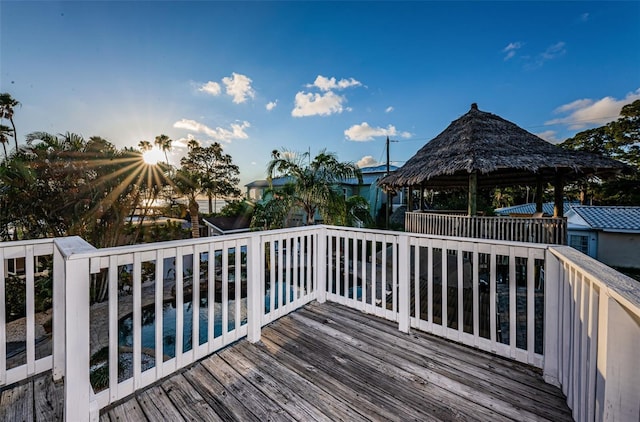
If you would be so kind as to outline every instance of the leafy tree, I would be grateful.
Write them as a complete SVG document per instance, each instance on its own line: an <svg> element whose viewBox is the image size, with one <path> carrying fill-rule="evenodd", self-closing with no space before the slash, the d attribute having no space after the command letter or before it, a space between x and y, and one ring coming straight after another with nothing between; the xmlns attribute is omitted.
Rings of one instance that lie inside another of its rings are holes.
<svg viewBox="0 0 640 422"><path fill-rule="evenodd" d="M207 195L209 203L209 210L210 214L215 208L217 197L235 197L240 195L240 191L237 187L239 183L239 169L237 165L233 164L231 156L224 153L221 145L216 142L207 147L203 147L198 143L192 143L190 140L188 156L181 160L181 165L197 175L203 193Z"/></svg>
<svg viewBox="0 0 640 422"><path fill-rule="evenodd" d="M374 225L373 219L370 213L370 206L368 201L362 196L355 195L346 199L342 209L335 210L335 213L330 213L327 223L335 225L351 226L351 227L362 224L365 227L370 227Z"/></svg>
<svg viewBox="0 0 640 422"><path fill-rule="evenodd" d="M225 204L218 214L223 217L233 217L237 216L248 215L252 213L254 206L247 201L243 200L231 200Z"/></svg>
<svg viewBox="0 0 640 422"><path fill-rule="evenodd" d="M129 150L118 151L110 142L98 137L93 137L87 140L76 134L52 135L42 131L27 135L27 146L12 157L0 172L0 220L4 229L0 234L6 238L9 226L15 227L22 239L74 235L79 235L97 247L117 246L128 240L123 237L124 226L133 209L141 207L159 190L158 186L166 183L161 167L152 168L144 163L140 152Z"/></svg>
<svg viewBox="0 0 640 422"><path fill-rule="evenodd" d="M294 194L295 188L293 184L288 184L277 190L271 188L266 190L264 194L265 200L257 203L254 210L250 226L252 229L261 230L270 230L274 229L285 228L287 220L293 210L294 202Z"/></svg>
<svg viewBox="0 0 640 422"><path fill-rule="evenodd" d="M640 99L624 106L618 119L603 126L583 131L564 141L560 146L567 149L585 151L595 153L624 162L636 170L634 174L622 176L616 180L602 181L595 179L581 180L576 184L576 188L579 192L583 203L588 195L595 201L604 205L609 204L626 205L640 204L640 177L638 173L640 169Z"/></svg>
<svg viewBox="0 0 640 422"><path fill-rule="evenodd" d="M196 198L202 193L202 188L200 182L200 178L197 172L193 171L187 166L184 166L177 170L173 178L173 184L174 188L178 194L187 198L190 217L191 221L192 237L197 239L199 236L199 205Z"/></svg>
<svg viewBox="0 0 640 422"><path fill-rule="evenodd" d="M362 183L362 177L360 169L353 163L338 161L336 154L327 152L323 150L311 161L308 153L296 154L286 151L273 150L272 159L268 164L267 171L270 180L277 176L286 176L292 179L292 193L291 198L292 204L300 208L306 213L308 226L314 224L315 215L318 211L325 221L331 221L333 211L346 208L345 199L338 183L349 178L356 178Z"/></svg>
<svg viewBox="0 0 640 422"><path fill-rule="evenodd" d="M16 107L21 104L16 100L8 93L0 93L0 118L9 120L12 128L12 132L15 144L16 151L18 151L18 147L17 134L15 124L13 119L15 106Z"/></svg>

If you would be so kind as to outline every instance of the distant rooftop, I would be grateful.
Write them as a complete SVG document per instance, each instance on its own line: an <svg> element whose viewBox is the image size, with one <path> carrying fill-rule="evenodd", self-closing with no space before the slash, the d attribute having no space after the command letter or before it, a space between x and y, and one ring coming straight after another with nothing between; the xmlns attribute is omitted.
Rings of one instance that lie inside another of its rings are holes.
<svg viewBox="0 0 640 422"><path fill-rule="evenodd" d="M593 229L607 231L640 232L640 206L584 206L578 205L571 208L569 217L575 215L584 220L584 223Z"/></svg>
<svg viewBox="0 0 640 422"><path fill-rule="evenodd" d="M386 164L381 165L364 167L360 168L363 174L366 173L383 172L381 173L386 172ZM399 167L390 164L389 168L390 172L395 172L398 168Z"/></svg>
<svg viewBox="0 0 640 422"><path fill-rule="evenodd" d="M274 187L278 187L283 186L290 182L293 182L293 178L288 176L283 177L276 177L272 179L271 184ZM265 179L261 179L250 182L244 186L250 188L261 187L265 187L265 188L270 186L269 181Z"/></svg>
<svg viewBox="0 0 640 422"><path fill-rule="evenodd" d="M528 204L523 204L506 207L495 209L495 213L499 215L506 216L510 214L532 214L536 212L536 203L526 203ZM554 202L547 202L543 204L543 211L545 214L552 215L554 214ZM564 207L565 213L572 207L579 204L579 202L564 201Z"/></svg>
<svg viewBox="0 0 640 422"><path fill-rule="evenodd" d="M247 231L249 230L251 219L251 215L241 215L243 216L223 217L206 217L203 219L205 223L210 226L219 234L225 234L234 232Z"/></svg>
<svg viewBox="0 0 640 422"><path fill-rule="evenodd" d="M386 164L376 166L364 167L360 168L363 178L363 185L370 185L386 174ZM292 177L287 176L285 177L276 177L272 179L272 186L277 187L283 186L288 183L293 181ZM269 182L265 179L259 179L246 184L245 187L250 188L269 187ZM342 181L343 184L350 185L357 185L359 184L356 178L350 178ZM398 167L390 164L389 168L390 172L397 171Z"/></svg>

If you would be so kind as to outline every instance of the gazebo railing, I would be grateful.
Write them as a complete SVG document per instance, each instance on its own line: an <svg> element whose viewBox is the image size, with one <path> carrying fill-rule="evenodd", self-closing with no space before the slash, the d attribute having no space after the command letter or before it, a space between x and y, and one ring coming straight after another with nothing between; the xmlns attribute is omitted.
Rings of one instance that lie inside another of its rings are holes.
<svg viewBox="0 0 640 422"><path fill-rule="evenodd" d="M434 235L510 241L563 245L567 244L567 218L553 218L549 217L531 218L492 216L472 216L450 215L426 212L406 212L405 217L405 231L415 233Z"/></svg>

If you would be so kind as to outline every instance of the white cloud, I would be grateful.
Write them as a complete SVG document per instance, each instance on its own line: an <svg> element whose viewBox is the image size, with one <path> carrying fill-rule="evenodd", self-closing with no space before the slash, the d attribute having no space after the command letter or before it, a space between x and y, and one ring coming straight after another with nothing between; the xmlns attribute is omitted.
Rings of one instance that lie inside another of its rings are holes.
<svg viewBox="0 0 640 422"><path fill-rule="evenodd" d="M507 55L504 57L504 61L506 61L512 58L516 55L516 51L521 48L523 44L520 42L511 42L501 51Z"/></svg>
<svg viewBox="0 0 640 422"><path fill-rule="evenodd" d="M541 58L545 61L553 59L563 55L566 53L565 42L561 41L557 43L550 46L541 54Z"/></svg>
<svg viewBox="0 0 640 422"><path fill-rule="evenodd" d="M589 99L579 99L567 104L563 105L559 107L554 110L555 113L562 113L574 110L578 110L589 106L593 104L593 100Z"/></svg>
<svg viewBox="0 0 640 422"><path fill-rule="evenodd" d="M274 109L277 105L278 100L277 99L274 101L270 101L272 102L267 103L265 107L267 111L270 111Z"/></svg>
<svg viewBox="0 0 640 422"><path fill-rule="evenodd" d="M230 129L220 128L222 127L211 128L194 120L182 119L174 123L173 127L199 133L203 133L215 140L229 143L230 142L235 139L247 139L248 135L244 130L250 126L249 122L245 121L238 123L234 123L230 125Z"/></svg>
<svg viewBox="0 0 640 422"><path fill-rule="evenodd" d="M220 95L221 91L221 87L219 83L211 81L207 82L207 83L202 85L199 89L199 91L205 92L211 95L216 96Z"/></svg>
<svg viewBox="0 0 640 422"><path fill-rule="evenodd" d="M362 86L361 82L358 81L353 78L346 79L342 79L337 81L335 77L327 78L319 74L313 84L308 84L307 88L316 87L323 91L329 91L333 89L339 90L344 89L351 87Z"/></svg>
<svg viewBox="0 0 640 422"><path fill-rule="evenodd" d="M240 74L233 72L231 77L224 77L222 81L226 88L226 93L233 97L233 103L243 103L249 98L255 98L255 92L251 86L252 80L245 75Z"/></svg>
<svg viewBox="0 0 640 422"><path fill-rule="evenodd" d="M557 144L561 142L561 140L556 137L557 133L556 131L552 130L548 130L538 133L535 134L535 135L553 144Z"/></svg>
<svg viewBox="0 0 640 422"><path fill-rule="evenodd" d="M628 93L624 99L618 100L612 97L608 96L598 100L584 99L574 101L556 108L555 113L571 112L568 116L555 119L545 122L546 125L558 125L556 124L568 125L570 129L575 130L581 129L590 125L603 125L615 120L619 117L620 113L622 107L635 101L640 99L640 88L635 91Z"/></svg>
<svg viewBox="0 0 640 422"><path fill-rule="evenodd" d="M380 164L373 158L374 157L369 155L361 158L356 164L359 168L374 166Z"/></svg>
<svg viewBox="0 0 640 422"><path fill-rule="evenodd" d="M366 122L354 125L348 129L344 131L346 138L351 141L357 141L361 142L372 141L375 137L390 136L400 136L404 138L408 138L412 135L408 132L398 132L394 125L390 125L386 128L378 127L372 127Z"/></svg>
<svg viewBox="0 0 640 422"><path fill-rule="evenodd" d="M336 113L340 113L344 110L342 104L346 101L345 97L337 95L330 91L323 94L298 92L295 97L295 106L291 113L292 116L296 117L300 117L318 115L330 115Z"/></svg>
<svg viewBox="0 0 640 422"><path fill-rule="evenodd" d="M392 106L390 106L385 109L385 113L389 113L395 110L394 109Z"/></svg>
<svg viewBox="0 0 640 422"><path fill-rule="evenodd" d="M173 141L172 146L172 147L177 148L184 148L186 149L188 145L188 142L194 139L195 139L194 135L189 133L186 138L181 138Z"/></svg>
<svg viewBox="0 0 640 422"><path fill-rule="evenodd" d="M580 16L580 21L585 22L587 22L589 20L590 14L588 13L582 13Z"/></svg>

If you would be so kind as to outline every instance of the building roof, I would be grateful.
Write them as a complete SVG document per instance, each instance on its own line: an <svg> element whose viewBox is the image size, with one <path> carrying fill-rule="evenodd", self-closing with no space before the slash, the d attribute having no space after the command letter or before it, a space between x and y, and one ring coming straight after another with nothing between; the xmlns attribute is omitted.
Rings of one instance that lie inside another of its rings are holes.
<svg viewBox="0 0 640 422"><path fill-rule="evenodd" d="M361 168L363 182L360 184L357 178L350 178L342 180L340 183L344 185L370 185L377 182L380 178L384 176L386 172L386 165L380 165ZM277 177L272 179L272 187L278 187L283 186L288 183L293 182L293 178L289 176ZM248 188L269 188L269 180L261 179L250 182L244 186ZM396 171L399 167L391 165L389 167L390 172Z"/></svg>
<svg viewBox="0 0 640 422"><path fill-rule="evenodd" d="M360 169L363 174L372 173L384 173L387 171L386 164L381 165L364 167L360 168ZM399 167L390 164L389 168L390 172L395 172L398 168Z"/></svg>
<svg viewBox="0 0 640 422"><path fill-rule="evenodd" d="M465 114L453 122L441 133L426 144L399 169L379 182L383 186L396 187L421 185L431 188L445 188L468 187L469 175L474 172L478 173L477 184L481 186L493 187L497 186L534 185L539 177L548 182L553 182L558 173L569 179L595 174L602 177L629 170L628 166L618 161L585 152L566 150L550 143L506 120L496 115L479 110L476 104L472 104L471 109Z"/></svg>
<svg viewBox="0 0 640 422"><path fill-rule="evenodd" d="M273 178L271 182L271 186L276 187L284 186L288 183L293 182L293 178L288 176L283 177L279 177ZM261 187L266 188L270 187L269 181L265 179L261 179L250 182L244 186L248 188L252 188Z"/></svg>
<svg viewBox="0 0 640 422"><path fill-rule="evenodd" d="M211 227L220 234L235 232L248 231L250 227L251 219L251 215L241 215L243 216L225 217L206 217L203 219L206 225Z"/></svg>
<svg viewBox="0 0 640 422"><path fill-rule="evenodd" d="M362 175L362 183L359 182L357 178L350 178L342 180L340 183L344 185L371 185L377 182L378 180L386 175L386 163L385 165L373 166L360 168ZM395 171L399 168L396 166L390 165L389 168L390 173Z"/></svg>
<svg viewBox="0 0 640 422"><path fill-rule="evenodd" d="M526 204L521 204L508 207L504 207L495 209L495 213L499 215L507 216L510 214L534 214L536 211L536 203L528 203ZM549 215L553 215L554 211L554 202L547 202L543 204L543 212ZM564 201L564 207L565 213L573 206L578 205L580 202L576 202Z"/></svg>
<svg viewBox="0 0 640 422"><path fill-rule="evenodd" d="M640 232L640 206L573 206L567 214L569 218L577 216L581 219L580 223L584 223L593 229L597 230L617 232Z"/></svg>

